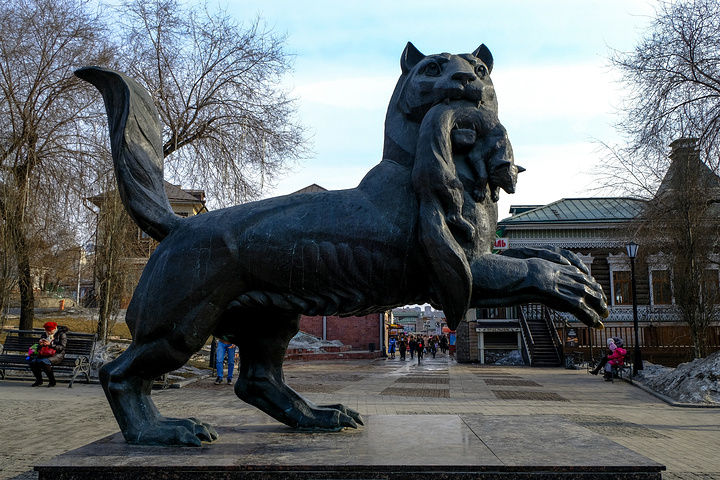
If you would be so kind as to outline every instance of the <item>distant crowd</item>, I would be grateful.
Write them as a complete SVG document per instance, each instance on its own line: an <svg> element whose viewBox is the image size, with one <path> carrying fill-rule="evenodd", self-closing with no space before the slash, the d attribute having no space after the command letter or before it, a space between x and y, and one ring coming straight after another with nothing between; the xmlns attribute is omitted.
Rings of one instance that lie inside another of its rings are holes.
<svg viewBox="0 0 720 480"><path fill-rule="evenodd" d="M449 341L447 335L417 335L412 334L408 335L401 335L397 337L390 337L388 344L388 354L391 359L396 358L396 352L399 353L400 359L404 361L409 353L411 360L417 357L419 363L425 354L431 354L434 359L438 351L442 353L447 353L449 349Z"/></svg>

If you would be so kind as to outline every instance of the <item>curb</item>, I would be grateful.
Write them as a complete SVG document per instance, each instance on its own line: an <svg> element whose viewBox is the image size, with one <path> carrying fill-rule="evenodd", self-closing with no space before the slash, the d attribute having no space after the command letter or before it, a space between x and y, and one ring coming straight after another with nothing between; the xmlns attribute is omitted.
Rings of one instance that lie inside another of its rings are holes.
<svg viewBox="0 0 720 480"><path fill-rule="evenodd" d="M671 398L663 394L657 392L653 390L641 383L636 380L622 379L625 381L650 394L663 401L669 405L674 407L687 408L720 408L720 405L712 404L696 404L690 403L678 402Z"/></svg>

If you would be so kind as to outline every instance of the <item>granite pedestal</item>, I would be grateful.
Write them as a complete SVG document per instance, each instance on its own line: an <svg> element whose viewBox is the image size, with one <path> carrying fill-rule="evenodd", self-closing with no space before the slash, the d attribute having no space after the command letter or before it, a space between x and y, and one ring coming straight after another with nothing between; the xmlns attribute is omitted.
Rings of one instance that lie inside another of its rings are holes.
<svg viewBox="0 0 720 480"><path fill-rule="evenodd" d="M374 415L365 417L366 425L358 429L332 433L300 433L271 420L218 428L219 440L200 448L139 446L127 445L119 433L59 456L46 464L36 466L40 480L188 480L233 479L252 480L411 479L426 480L513 479L661 480L661 472L665 467L604 437L559 416L409 415ZM207 419L216 425L228 424L228 418Z"/></svg>

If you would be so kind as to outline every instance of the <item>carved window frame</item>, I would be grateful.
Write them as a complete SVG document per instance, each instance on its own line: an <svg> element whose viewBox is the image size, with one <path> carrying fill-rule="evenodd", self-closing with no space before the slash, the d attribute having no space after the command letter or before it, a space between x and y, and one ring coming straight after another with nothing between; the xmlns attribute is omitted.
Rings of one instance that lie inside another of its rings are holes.
<svg viewBox="0 0 720 480"><path fill-rule="evenodd" d="M718 284L719 290L716 294L720 296L720 265L717 263L720 263L720 255L715 254L711 256L712 261L715 262L714 264L705 269L706 273L709 271L715 272L715 276L718 281L717 286ZM716 304L720 303L716 297Z"/></svg>
<svg viewBox="0 0 720 480"><path fill-rule="evenodd" d="M651 305L661 307L668 307L675 305L674 288L674 273L671 266L672 264L672 260L671 256L660 251L657 254L649 255L646 262L648 270L649 288L649 299ZM667 271L670 290L670 304L664 303L661 304L655 303L655 285L653 272L657 272L659 271Z"/></svg>
<svg viewBox="0 0 720 480"><path fill-rule="evenodd" d="M615 280L614 272L626 272L631 273L631 267L629 257L624 253L614 255L610 253L607 258L607 262L609 266L610 299L610 306L622 308L632 307L632 296L631 285L630 288L630 297L631 295L630 303L624 303L620 304L616 303Z"/></svg>

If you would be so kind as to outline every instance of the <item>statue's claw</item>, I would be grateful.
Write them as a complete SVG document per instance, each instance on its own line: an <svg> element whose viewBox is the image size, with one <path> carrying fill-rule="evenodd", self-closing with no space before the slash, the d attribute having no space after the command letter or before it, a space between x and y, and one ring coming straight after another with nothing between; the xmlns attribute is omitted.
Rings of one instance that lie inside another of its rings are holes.
<svg viewBox="0 0 720 480"><path fill-rule="evenodd" d="M146 445L181 446L202 446L202 441L211 442L218 439L217 431L210 425L193 418L185 419L166 418L162 417L151 425L147 425L137 431L125 436L128 443Z"/></svg>
<svg viewBox="0 0 720 480"><path fill-rule="evenodd" d="M319 407L338 410L348 416L352 418L356 423L360 425L364 425L364 422L360 413L341 404L333 404L329 405L324 405ZM356 424L355 428L358 426Z"/></svg>
<svg viewBox="0 0 720 480"><path fill-rule="evenodd" d="M530 247L511 248L500 253L503 256L527 260L529 269L529 283L541 293L545 299L541 301L552 308L574 314L583 324L596 328L602 328L602 318L607 318L608 314L607 300L601 286L591 277L588 269L577 255L567 250L555 247L534 248Z"/></svg>
<svg viewBox="0 0 720 480"><path fill-rule="evenodd" d="M295 428L302 431L338 431L347 428L358 428L358 423L363 425L361 417L359 413L342 405L322 406L310 406L310 411L308 415L298 418L298 423Z"/></svg>

